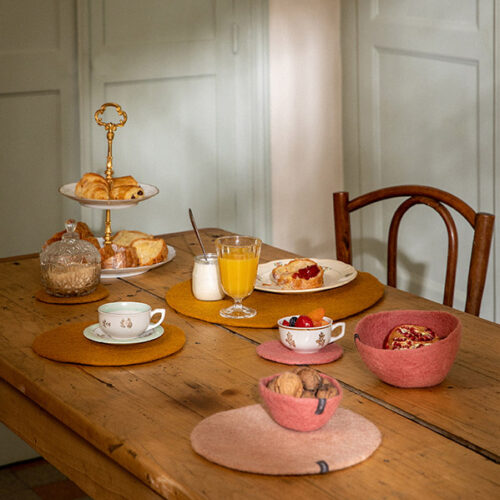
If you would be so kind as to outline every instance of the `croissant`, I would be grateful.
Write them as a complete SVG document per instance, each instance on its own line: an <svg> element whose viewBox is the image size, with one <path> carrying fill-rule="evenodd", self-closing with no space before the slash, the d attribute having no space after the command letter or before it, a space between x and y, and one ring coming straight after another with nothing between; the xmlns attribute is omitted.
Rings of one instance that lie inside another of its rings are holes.
<svg viewBox="0 0 500 500"><path fill-rule="evenodd" d="M99 183L89 183L85 185L81 189L78 194L77 194L75 189L75 194L83 198L99 200L109 200L109 189L107 185L103 185Z"/></svg>
<svg viewBox="0 0 500 500"><path fill-rule="evenodd" d="M137 186L139 185L137 181L136 181L134 177L129 175L130 176L126 176L114 178L112 180L111 188L113 188L125 185L130 186Z"/></svg>
<svg viewBox="0 0 500 500"><path fill-rule="evenodd" d="M99 242L94 236L87 224L83 222L78 222L75 230L79 235L81 239L89 242L95 246L98 250L101 248ZM61 241L62 237L66 232L66 229L55 234L48 240L43 244L42 248L44 249L48 246L57 241Z"/></svg>
<svg viewBox="0 0 500 500"><path fill-rule="evenodd" d="M109 199L109 187L105 178L98 174L92 173L85 173L75 187L75 195L83 198L105 200Z"/></svg>
<svg viewBox="0 0 500 500"><path fill-rule="evenodd" d="M136 199L140 198L144 195L144 191L141 186L135 185L123 185L121 186L117 186L112 188L110 194L110 199L117 200L125 200Z"/></svg>

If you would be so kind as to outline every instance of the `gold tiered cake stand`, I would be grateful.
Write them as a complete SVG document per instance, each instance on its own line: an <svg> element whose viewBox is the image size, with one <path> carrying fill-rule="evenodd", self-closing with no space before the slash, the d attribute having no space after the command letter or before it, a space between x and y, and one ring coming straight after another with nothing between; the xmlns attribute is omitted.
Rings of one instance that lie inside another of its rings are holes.
<svg viewBox="0 0 500 500"><path fill-rule="evenodd" d="M116 209L123 209L132 207L158 194L159 191L157 187L149 184L139 183L145 194L140 198L127 200L98 200L82 198L75 195L75 189L77 182L61 186L58 191L65 196L78 202L85 207L101 209L106 211L105 220L105 231L103 245L110 245L112 242L111 237L112 233L111 226L111 210ZM113 167L112 146L116 130L120 127L123 127L127 121L127 114L118 104L110 102L104 104L95 112L94 117L97 124L104 127L107 132L106 136L108 146L105 175L107 182L111 185L113 178ZM133 268L116 269L105 269L101 270L101 277L106 278L111 278L141 274L151 269L159 266L171 260L175 257L175 251L173 247L168 246L168 256L167 261L149 266L145 266ZM102 121L102 116L107 107L114 107L120 117L120 121L117 123Z"/></svg>
<svg viewBox="0 0 500 500"><path fill-rule="evenodd" d="M104 245L111 245L111 210L129 208L158 194L159 191L157 187L148 184L140 183L145 195L140 198L128 200L97 200L81 198L75 195L75 188L77 183L70 183L59 188L60 193L69 198L79 202L82 206L106 210L105 221ZM127 121L127 115L120 105L110 102L104 104L95 112L94 117L97 124L104 127L107 132L107 142L108 146L105 175L107 182L111 185L113 177L113 167L112 146L115 133L118 127L123 127ZM114 107L121 118L118 123L108 122L102 122L102 116L107 107Z"/></svg>
<svg viewBox="0 0 500 500"><path fill-rule="evenodd" d="M103 126L107 132L107 138L108 148L105 174L109 187L111 187L113 171L112 158L112 143L114 138L114 134L118 127L123 127L127 120L127 115L120 105L113 103L105 103L94 113L94 119L99 126ZM108 106L114 106L121 119L119 123L107 122L109 123L103 122L101 118L105 110ZM109 246L111 243L111 212L109 208L106 208L104 244Z"/></svg>

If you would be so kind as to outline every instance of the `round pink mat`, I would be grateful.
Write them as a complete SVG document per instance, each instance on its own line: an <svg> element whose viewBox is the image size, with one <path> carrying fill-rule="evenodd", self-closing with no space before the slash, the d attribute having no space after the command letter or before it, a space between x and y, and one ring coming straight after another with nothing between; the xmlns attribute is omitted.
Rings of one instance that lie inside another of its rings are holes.
<svg viewBox="0 0 500 500"><path fill-rule="evenodd" d="M254 405L217 413L201 421L191 433L191 445L197 453L210 461L229 468L253 473L273 475L291 475L318 474L349 467L365 460L377 449L381 442L381 433L375 425L362 416L347 409L339 408L326 425L316 431L306 432L298 432L286 429L274 422L261 405Z"/></svg>
<svg viewBox="0 0 500 500"><path fill-rule="evenodd" d="M268 360L290 365L319 364L329 363L338 359L343 355L343 348L334 343L328 345L316 353L312 354L299 354L286 347L278 340L261 343L256 349L257 354L261 357Z"/></svg>

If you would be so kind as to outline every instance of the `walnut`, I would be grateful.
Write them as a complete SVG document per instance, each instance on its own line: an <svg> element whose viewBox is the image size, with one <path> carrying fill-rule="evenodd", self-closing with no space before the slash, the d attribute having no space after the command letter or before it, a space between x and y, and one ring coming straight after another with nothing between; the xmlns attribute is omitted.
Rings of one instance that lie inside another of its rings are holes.
<svg viewBox="0 0 500 500"><path fill-rule="evenodd" d="M316 397L319 398L331 398L336 396L337 394L337 389L329 382L324 379L323 380L322 384L319 388L316 393Z"/></svg>
<svg viewBox="0 0 500 500"><path fill-rule="evenodd" d="M267 384L268 389L269 389L275 392L278 392L276 385L277 377L273 379Z"/></svg>
<svg viewBox="0 0 500 500"><path fill-rule="evenodd" d="M301 398L316 398L315 391L305 390L304 390L302 395Z"/></svg>
<svg viewBox="0 0 500 500"><path fill-rule="evenodd" d="M291 372L284 372L275 379L274 390L279 393L295 397L301 397L303 390L302 382L299 376Z"/></svg>
<svg viewBox="0 0 500 500"><path fill-rule="evenodd" d="M301 379L304 389L306 390L315 392L320 386L322 382L322 379L318 371L312 368L306 367L298 367L294 371Z"/></svg>

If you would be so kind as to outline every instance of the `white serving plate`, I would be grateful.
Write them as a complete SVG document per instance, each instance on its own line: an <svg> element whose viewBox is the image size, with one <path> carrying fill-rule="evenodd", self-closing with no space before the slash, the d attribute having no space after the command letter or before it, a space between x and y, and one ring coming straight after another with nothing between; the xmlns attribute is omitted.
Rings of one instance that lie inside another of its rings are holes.
<svg viewBox="0 0 500 500"><path fill-rule="evenodd" d="M123 209L133 207L139 203L151 198L159 193L159 189L155 186L147 184L139 183L144 191L144 196L140 198L132 200L97 200L82 198L75 195L75 188L77 183L72 183L61 186L58 191L65 196L78 202L83 206L91 208L104 209L106 210L111 209Z"/></svg>
<svg viewBox="0 0 500 500"><path fill-rule="evenodd" d="M259 265L255 287L256 290L274 293L292 294L303 293L312 293L331 289L345 285L355 279L357 275L357 271L354 267L341 261L330 259L311 259L319 265L324 268L324 283L322 287L303 290L296 290L284 289L273 281L271 273L273 269L278 265L286 264L294 259L283 259L269 262Z"/></svg>

